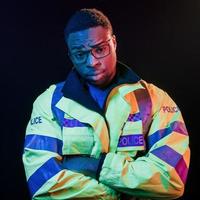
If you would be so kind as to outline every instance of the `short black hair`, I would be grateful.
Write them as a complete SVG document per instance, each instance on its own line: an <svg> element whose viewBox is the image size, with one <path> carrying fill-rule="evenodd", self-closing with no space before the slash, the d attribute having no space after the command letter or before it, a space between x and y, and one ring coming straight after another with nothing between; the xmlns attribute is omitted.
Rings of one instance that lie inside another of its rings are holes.
<svg viewBox="0 0 200 200"><path fill-rule="evenodd" d="M67 44L67 40L70 33L72 33L90 28L92 27L101 26L109 30L110 30L111 34L113 34L113 29L110 21L106 15L101 11L100 11L95 8L83 8L73 14L69 20L64 30L64 37Z"/></svg>

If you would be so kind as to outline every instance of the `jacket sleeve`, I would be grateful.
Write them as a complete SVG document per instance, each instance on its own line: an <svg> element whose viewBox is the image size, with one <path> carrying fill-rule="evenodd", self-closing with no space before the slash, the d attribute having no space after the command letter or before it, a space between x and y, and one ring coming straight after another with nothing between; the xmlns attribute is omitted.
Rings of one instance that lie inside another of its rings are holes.
<svg viewBox="0 0 200 200"><path fill-rule="evenodd" d="M61 128L56 121L52 113L51 108L51 104L52 94L55 87L52 87L39 96L34 103L31 118L27 126L24 147L23 161L28 184L30 192L32 199L38 199L42 200L53 199L77 199L81 198L94 199L117 199L115 191L101 183L98 183L96 180L82 174L73 172L64 168L62 164L63 157L62 154L62 139Z"/></svg>
<svg viewBox="0 0 200 200"><path fill-rule="evenodd" d="M117 190L133 196L140 197L158 199L172 199L177 198L183 195L189 164L190 157L189 140L188 135L180 110L171 98L165 92L154 86L148 86L148 91L151 97L152 103L152 120L146 138L146 150L144 155L136 158L129 157L118 152L116 153L108 153L104 161L100 175L99 181Z"/></svg>

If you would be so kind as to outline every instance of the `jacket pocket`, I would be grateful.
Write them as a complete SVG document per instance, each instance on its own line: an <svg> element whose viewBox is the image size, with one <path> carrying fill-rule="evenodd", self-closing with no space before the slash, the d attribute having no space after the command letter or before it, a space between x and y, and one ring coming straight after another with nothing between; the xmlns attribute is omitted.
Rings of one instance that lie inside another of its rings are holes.
<svg viewBox="0 0 200 200"><path fill-rule="evenodd" d="M121 137L120 135L117 149L117 152L125 154L123 153L125 153L132 157L135 157L138 151L146 150L145 149L145 142L143 133L142 128L142 120L137 120L139 121L131 122L133 121L128 121L125 123L123 127Z"/></svg>
<svg viewBox="0 0 200 200"><path fill-rule="evenodd" d="M63 127L63 154L68 155L77 155L84 154L88 155L91 154L94 142L93 131L92 127L91 127L87 124L83 124L79 121L75 119L71 119L69 120L65 120L65 123Z"/></svg>

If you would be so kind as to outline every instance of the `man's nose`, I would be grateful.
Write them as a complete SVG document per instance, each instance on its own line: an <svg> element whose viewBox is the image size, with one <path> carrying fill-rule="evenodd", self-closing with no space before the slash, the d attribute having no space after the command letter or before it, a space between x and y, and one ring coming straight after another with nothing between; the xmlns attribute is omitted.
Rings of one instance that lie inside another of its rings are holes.
<svg viewBox="0 0 200 200"><path fill-rule="evenodd" d="M97 66L95 65L98 64L99 60L93 56L91 52L88 54L87 61L87 65L93 67Z"/></svg>

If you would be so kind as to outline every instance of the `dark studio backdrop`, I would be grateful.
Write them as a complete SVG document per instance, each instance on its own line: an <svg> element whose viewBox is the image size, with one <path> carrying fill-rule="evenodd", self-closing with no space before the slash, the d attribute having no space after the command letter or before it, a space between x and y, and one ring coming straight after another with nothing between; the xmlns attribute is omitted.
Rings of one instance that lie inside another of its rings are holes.
<svg viewBox="0 0 200 200"><path fill-rule="evenodd" d="M118 43L117 49L118 55L118 59L129 65L144 79L155 84L168 92L179 106L183 114L190 136L190 145L192 153L190 169L188 179L184 196L180 199L195 199L194 195L198 195L198 185L200 161L199 156L199 136L198 128L199 124L198 109L200 100L199 97L199 76L198 69L200 62L200 0L164 0L160 1L150 0L125 0L121 1L107 0L87 0L27 1L13 1L2 4L1 9L1 53L1 113L2 118L1 123L2 136L1 137L1 160L0 199L5 200L13 199L20 200L29 200L23 167L21 159L26 125L30 117L33 102L38 95L42 92L51 84L64 80L69 65L71 64L68 59L63 37L63 29L70 15L77 9L85 7L95 7L101 9L111 19Z"/></svg>

